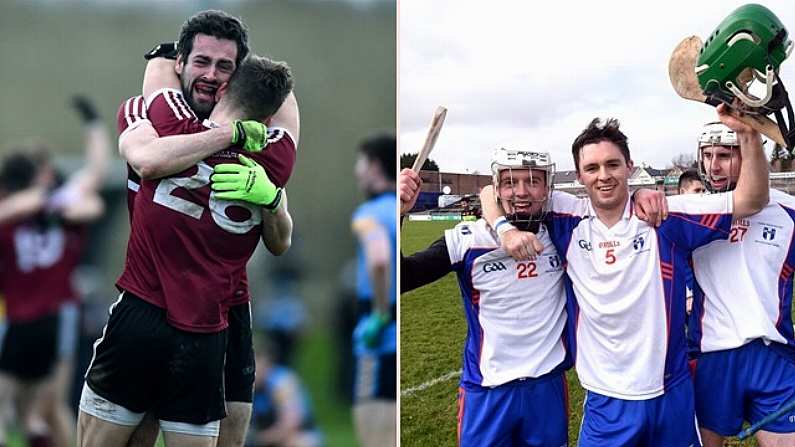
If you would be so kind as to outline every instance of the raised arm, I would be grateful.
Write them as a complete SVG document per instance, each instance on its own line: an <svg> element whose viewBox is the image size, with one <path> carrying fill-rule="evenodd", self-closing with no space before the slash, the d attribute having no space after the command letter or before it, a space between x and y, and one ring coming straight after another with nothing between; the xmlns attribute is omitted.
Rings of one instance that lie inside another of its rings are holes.
<svg viewBox="0 0 795 447"><path fill-rule="evenodd" d="M9 194L0 200L0 224L4 223L13 219L25 218L41 211L46 203L46 190L38 186L34 186L26 189Z"/></svg>
<svg viewBox="0 0 795 447"><path fill-rule="evenodd" d="M405 168L399 173L398 180L398 190L400 201L400 212L402 216L410 211L414 206L419 195L422 183L422 181L418 174L411 169Z"/></svg>
<svg viewBox="0 0 795 447"><path fill-rule="evenodd" d="M761 135L750 127L728 114L728 107L724 104L720 104L717 109L721 122L736 132L741 151L742 163L738 180L733 195L733 218L739 218L746 217L757 213L763 209L769 201L769 171L767 161L763 150Z"/></svg>

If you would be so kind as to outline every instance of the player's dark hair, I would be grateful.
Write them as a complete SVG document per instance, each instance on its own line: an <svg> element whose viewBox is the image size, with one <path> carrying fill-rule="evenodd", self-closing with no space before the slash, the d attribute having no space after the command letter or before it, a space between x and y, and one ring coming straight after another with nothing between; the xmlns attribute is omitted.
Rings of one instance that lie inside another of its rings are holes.
<svg viewBox="0 0 795 447"><path fill-rule="evenodd" d="M243 117L249 119L264 120L270 117L277 111L293 88L293 80L290 68L285 62L278 62L252 54L242 62L230 79L229 86L226 94L241 112Z"/></svg>
<svg viewBox="0 0 795 447"><path fill-rule="evenodd" d="M702 182L702 180L698 173L696 169L688 169L683 172L680 176L678 180L678 190L680 190L684 187L695 181Z"/></svg>
<svg viewBox="0 0 795 447"><path fill-rule="evenodd" d="M180 32L177 49L179 58L186 62L193 48L194 39L197 34L202 34L214 37L218 39L228 39L236 42L237 50L236 65L239 66L249 52L247 28L240 19L218 10L206 10L198 13L189 18L183 25Z"/></svg>
<svg viewBox="0 0 795 447"><path fill-rule="evenodd" d="M630 159L630 152L628 146L628 139L619 129L620 124L618 120L614 118L607 118L603 125L599 118L594 118L590 123L587 128L582 131L574 141L572 145L572 153L576 169L579 173L580 152L583 147L590 144L596 144L605 141L611 142L619 148L623 156L626 164Z"/></svg>
<svg viewBox="0 0 795 447"><path fill-rule="evenodd" d="M2 167L0 167L0 186L5 192L10 193L25 189L31 185L36 174L36 165L34 160L27 154L19 153L15 153L8 156L3 160Z"/></svg>
<svg viewBox="0 0 795 447"><path fill-rule="evenodd" d="M379 133L365 139L360 143L359 150L363 154L370 160L375 160L380 166L383 172L388 179L394 181L396 178L396 140L393 134L386 133Z"/></svg>
<svg viewBox="0 0 795 447"><path fill-rule="evenodd" d="M38 172L39 167L49 162L49 154L43 147L27 148L17 149L4 158L0 171L0 186L6 193L11 193L25 189L31 186Z"/></svg>

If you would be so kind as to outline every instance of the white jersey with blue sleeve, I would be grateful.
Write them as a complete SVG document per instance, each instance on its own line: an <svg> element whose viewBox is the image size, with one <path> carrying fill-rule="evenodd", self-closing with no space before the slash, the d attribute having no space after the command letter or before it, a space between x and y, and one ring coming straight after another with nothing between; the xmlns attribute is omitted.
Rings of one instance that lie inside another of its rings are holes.
<svg viewBox="0 0 795 447"><path fill-rule="evenodd" d="M506 254L483 219L473 222L462 223L444 233L452 268L457 274L462 295L468 330L464 349L462 383L483 386L497 386L520 378L535 378L559 368L570 367L564 332L567 317L563 265L549 238L548 232L542 225L538 235L545 247L543 252L530 261L518 262Z"/></svg>
<svg viewBox="0 0 795 447"><path fill-rule="evenodd" d="M697 284L694 294L693 313L688 330L691 352L709 352L737 348L757 339L762 339L795 360L795 343L791 313L795 264L795 249L793 242L795 223L795 198L780 191L771 189L769 203L759 213L734 222L729 239L715 241L692 252L693 266Z"/></svg>
<svg viewBox="0 0 795 447"><path fill-rule="evenodd" d="M575 362L581 385L588 390L614 398L630 400L644 400L662 395L666 389L688 378L685 336L685 281L683 268L692 250L719 238L727 238L731 223L732 201L731 194L687 198L683 201L678 197L669 199L669 216L659 228L654 228L637 218L632 211L632 202L628 200L622 218L610 228L598 219L590 201L562 193L554 193L552 201L553 212L548 220L553 242L566 261L575 307L573 322Z"/></svg>

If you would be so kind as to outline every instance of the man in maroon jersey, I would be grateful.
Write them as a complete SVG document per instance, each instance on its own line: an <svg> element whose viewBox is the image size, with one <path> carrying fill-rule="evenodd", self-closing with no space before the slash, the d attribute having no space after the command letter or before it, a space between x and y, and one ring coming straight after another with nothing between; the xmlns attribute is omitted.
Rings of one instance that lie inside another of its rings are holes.
<svg viewBox="0 0 795 447"><path fill-rule="evenodd" d="M224 415L222 378L227 305L248 296L242 280L246 264L261 235L267 247L278 254L274 241L289 243L290 220L278 195L269 203L262 203L268 212L245 202L218 199L209 186L213 166L236 161L239 151L235 146L216 153L219 147L228 146L241 124L234 119L252 117L263 120L269 117L272 127L283 127L270 133L265 151L248 153L249 157L266 168L273 182L283 187L294 164L297 133L297 109L292 95L284 102L293 85L287 66L254 56L242 63L229 84L218 87L219 104L204 123L195 116L182 96L172 61L155 59L148 65L143 94L148 98L147 121L120 136L120 152L142 179L135 197L133 223L125 270L117 284L124 291L109 320L107 333L98 343L82 397L78 441L122 446L146 410L156 414L169 444L211 445L218 430L217 421ZM142 353L139 345L149 338L159 349ZM171 365L164 373L162 363ZM197 132L201 135L178 135Z"/></svg>
<svg viewBox="0 0 795 447"><path fill-rule="evenodd" d="M157 46L144 57L148 60L157 57L176 58L179 49L179 58L183 62L178 68L184 98L199 119L207 119L216 102L215 92L219 86L228 81L231 75L230 68L234 69L248 52L245 27L239 20L220 11L203 11L189 18L182 28L178 44L166 43ZM234 302L229 303L229 328L224 377L228 417L222 419L218 441L218 447L242 446L250 418L254 375L254 356L251 338L251 317L249 300L247 292ZM119 134L125 134L144 122L150 123L143 97L139 96L129 100L120 107L118 116ZM149 414L139 426L128 443L129 447L153 447L157 434L157 423ZM132 224L134 198L140 186L140 177L128 164L128 205ZM298 121L296 104L292 95L276 115L283 116L285 111L295 110L296 115L285 123L295 122L294 137L297 137L297 125ZM273 139L278 138L282 131L273 128L269 137ZM245 274L241 283L241 289L248 290ZM278 250L276 254L283 249L269 246Z"/></svg>
<svg viewBox="0 0 795 447"><path fill-rule="evenodd" d="M28 147L24 145L5 159L0 170L0 289L6 300L8 330L0 348L0 446L5 444L5 408L17 401L17 417L28 437L29 446L37 446L48 441L43 429L49 428L50 445L67 447L74 441L74 414L66 402L74 365L78 309L78 297L72 286L72 275L81 255L85 233L85 224L99 217L103 211L103 204L98 192L105 174L111 145L108 134L90 101L83 97L75 97L74 104L85 123L86 165L63 182L51 163L44 147L38 144Z"/></svg>

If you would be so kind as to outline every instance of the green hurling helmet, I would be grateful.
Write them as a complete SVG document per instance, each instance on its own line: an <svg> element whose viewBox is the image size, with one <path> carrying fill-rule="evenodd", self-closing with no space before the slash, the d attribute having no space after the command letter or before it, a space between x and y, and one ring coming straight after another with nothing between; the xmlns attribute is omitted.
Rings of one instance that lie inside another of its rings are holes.
<svg viewBox="0 0 795 447"><path fill-rule="evenodd" d="M716 105L722 102L733 104L738 98L742 112L763 115L775 114L781 132L790 148L795 144L795 130L788 131L781 109L787 109L789 128L795 122L790 101L779 75L779 69L783 61L789 57L793 49L793 41L789 38L787 30L775 14L765 7L757 4L748 4L738 8L722 21L706 40L700 52L695 71L700 85L710 104ZM757 97L748 92L755 79L764 84L762 97Z"/></svg>
<svg viewBox="0 0 795 447"><path fill-rule="evenodd" d="M737 9L721 22L705 42L697 62L696 71L699 83L706 95L726 96L727 98L738 97L747 105L753 107L760 107L769 102L772 96L773 80L781 64L788 56L794 43L788 38L787 30L776 16L764 6L749 3ZM747 95L745 89L752 78L749 74L754 74L758 79L766 81L766 96L762 98L752 98ZM749 73L748 68L754 71Z"/></svg>

